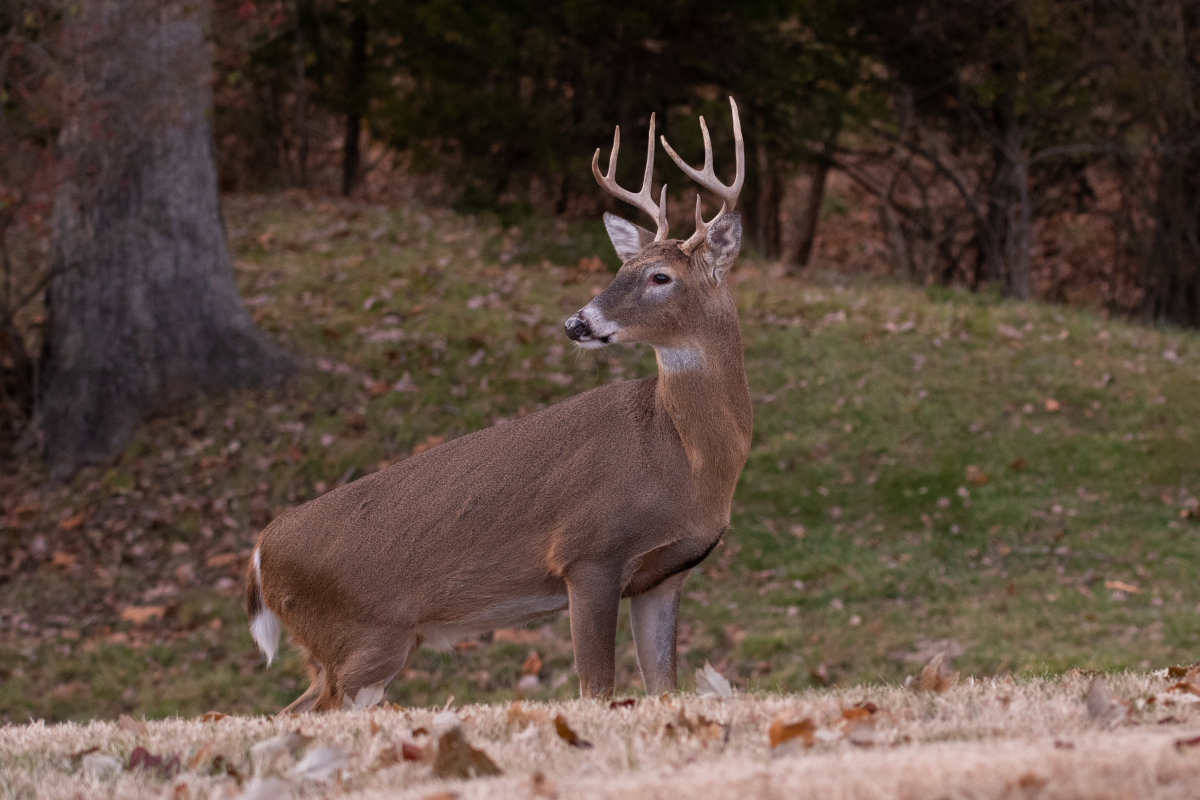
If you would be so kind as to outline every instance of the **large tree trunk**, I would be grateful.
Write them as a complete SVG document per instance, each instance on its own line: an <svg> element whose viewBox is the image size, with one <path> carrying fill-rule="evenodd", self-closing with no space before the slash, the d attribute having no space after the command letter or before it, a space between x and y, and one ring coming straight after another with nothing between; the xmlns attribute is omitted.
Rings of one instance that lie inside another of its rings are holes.
<svg viewBox="0 0 1200 800"><path fill-rule="evenodd" d="M63 51L72 55L65 68L68 117L60 136L60 173L55 201L52 269L62 272L50 285L42 412L48 462L53 476L62 479L84 464L103 461L126 446L143 417L192 395L233 386L278 382L294 362L256 328L237 296L218 203L210 123L210 54L203 36L206 7L174 0L85 0L66 19Z"/></svg>
<svg viewBox="0 0 1200 800"><path fill-rule="evenodd" d="M366 106L367 44L368 25L364 9L356 5L350 29L351 37L351 49L347 75L347 107L343 162L343 195L349 195L357 183L360 161L361 118Z"/></svg>
<svg viewBox="0 0 1200 800"><path fill-rule="evenodd" d="M1167 148L1159 160L1159 176L1155 214L1155 229L1150 255L1143 272L1142 318L1149 322L1169 322L1188 327L1200 327L1200 150L1186 131L1180 131L1175 145Z"/></svg>

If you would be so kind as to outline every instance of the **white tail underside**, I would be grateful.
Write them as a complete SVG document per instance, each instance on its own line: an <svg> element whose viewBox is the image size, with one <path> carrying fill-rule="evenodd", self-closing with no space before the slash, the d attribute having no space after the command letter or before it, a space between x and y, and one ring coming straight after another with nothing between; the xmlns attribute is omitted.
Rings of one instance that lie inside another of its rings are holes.
<svg viewBox="0 0 1200 800"><path fill-rule="evenodd" d="M263 604L261 588L262 584L261 561L260 552L256 549L253 555L253 564L256 573L261 611L251 620L250 631L253 639L268 659L268 667L272 662L277 652L281 633L281 624L279 618Z"/></svg>

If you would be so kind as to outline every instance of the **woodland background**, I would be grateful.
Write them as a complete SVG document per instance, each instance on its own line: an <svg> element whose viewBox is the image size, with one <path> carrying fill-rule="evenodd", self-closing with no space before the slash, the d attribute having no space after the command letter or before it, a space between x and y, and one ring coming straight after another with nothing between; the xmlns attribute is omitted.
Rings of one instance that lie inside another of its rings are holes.
<svg viewBox="0 0 1200 800"><path fill-rule="evenodd" d="M1194 584L1197 467L1183 453L1197 431L1194 392L1200 298L1200 3L1192 0L801 0L773 2L388 2L373 0L63 2L10 0L0 7L0 533L0 710L5 716L275 708L297 691L298 663L285 664L288 684L265 675L237 611L235 584L256 531L285 508L412 453L606 381L651 374L654 361L638 351L570 364L559 326L618 266L597 219L603 209L633 216L596 188L587 163L620 124L626 149L618 180L634 185L650 114L684 157L699 162L698 114L709 120L722 176L733 167L727 96L737 98L745 133L748 175L740 206L749 233L738 284L756 407L756 449L743 480L732 539L689 593L684 646L753 686L778 687L898 676L940 648L984 672L1184 658L1200 641ZM565 621L462 646L459 663L421 655L396 698L409 703L510 693L524 672L545 692L572 693ZM694 190L660 156L674 230L689 230Z"/></svg>

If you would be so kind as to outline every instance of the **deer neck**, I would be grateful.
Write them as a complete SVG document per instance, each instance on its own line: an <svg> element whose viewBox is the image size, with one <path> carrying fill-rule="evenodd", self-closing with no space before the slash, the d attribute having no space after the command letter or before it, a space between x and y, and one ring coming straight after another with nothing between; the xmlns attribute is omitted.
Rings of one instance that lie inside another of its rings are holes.
<svg viewBox="0 0 1200 800"><path fill-rule="evenodd" d="M743 351L736 311L731 308L704 336L693 338L672 347L655 347L658 366L657 402L679 435L691 469L693 482L705 486L705 494L716 498L725 494L716 488L727 483L729 490L728 502L749 451L752 425L752 409L744 366Z"/></svg>

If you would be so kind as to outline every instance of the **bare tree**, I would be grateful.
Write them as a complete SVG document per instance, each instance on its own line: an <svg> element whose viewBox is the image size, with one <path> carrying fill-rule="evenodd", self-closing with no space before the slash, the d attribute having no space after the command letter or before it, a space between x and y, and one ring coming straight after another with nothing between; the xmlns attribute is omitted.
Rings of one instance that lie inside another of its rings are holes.
<svg viewBox="0 0 1200 800"><path fill-rule="evenodd" d="M66 120L59 139L60 161L53 225L52 261L42 414L46 455L54 476L65 477L81 465L102 461L125 446L144 416L200 392L280 381L293 361L256 328L237 295L218 202L211 130L211 56L204 37L207 6L175 0L133 0L121 3L85 0L70 10L64 26Z"/></svg>

